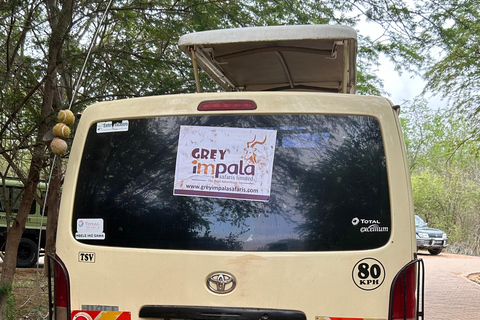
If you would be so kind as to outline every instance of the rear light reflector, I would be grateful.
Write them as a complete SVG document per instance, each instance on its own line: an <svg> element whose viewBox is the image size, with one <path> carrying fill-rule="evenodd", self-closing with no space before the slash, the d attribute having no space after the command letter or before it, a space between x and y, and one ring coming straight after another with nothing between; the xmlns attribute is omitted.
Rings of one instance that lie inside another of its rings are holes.
<svg viewBox="0 0 480 320"><path fill-rule="evenodd" d="M198 111L216 111L237 110L254 110L258 107L255 102L250 100L210 100L208 101L204 101L199 104L197 108Z"/></svg>
<svg viewBox="0 0 480 320"><path fill-rule="evenodd" d="M419 259L413 261L408 264L397 274L392 283L390 293L389 320L409 320L423 318L423 284L424 274L423 261Z"/></svg>
<svg viewBox="0 0 480 320"><path fill-rule="evenodd" d="M55 299L56 299L55 303L57 307L67 307L68 303L67 290L67 281L65 273L62 267L59 263L55 263L55 286L56 292Z"/></svg>
<svg viewBox="0 0 480 320"><path fill-rule="evenodd" d="M46 258L48 264L49 298L49 319L61 320L65 320L69 319L70 307L70 297L69 293L70 289L68 272L65 266L58 256L48 255ZM55 280L52 285L51 280Z"/></svg>

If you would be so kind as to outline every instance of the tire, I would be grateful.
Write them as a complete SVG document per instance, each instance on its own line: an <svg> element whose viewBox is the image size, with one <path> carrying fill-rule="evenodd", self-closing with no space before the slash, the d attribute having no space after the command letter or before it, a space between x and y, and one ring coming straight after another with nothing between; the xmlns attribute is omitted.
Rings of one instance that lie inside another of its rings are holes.
<svg viewBox="0 0 480 320"><path fill-rule="evenodd" d="M429 253L432 255L437 255L441 253L442 251L442 249L440 248L436 249L428 249Z"/></svg>
<svg viewBox="0 0 480 320"><path fill-rule="evenodd" d="M21 238L19 245L17 257L17 267L22 268L30 268L35 266L38 260L38 247L36 243L30 239L26 238Z"/></svg>

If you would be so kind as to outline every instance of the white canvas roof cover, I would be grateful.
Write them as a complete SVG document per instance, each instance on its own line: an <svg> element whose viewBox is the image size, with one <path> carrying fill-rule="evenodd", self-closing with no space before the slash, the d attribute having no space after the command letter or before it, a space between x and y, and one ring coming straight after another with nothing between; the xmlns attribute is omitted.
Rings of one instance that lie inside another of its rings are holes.
<svg viewBox="0 0 480 320"><path fill-rule="evenodd" d="M344 26L320 25L295 25L293 26L280 26L254 27L205 31L183 35L179 40L179 47L193 59L198 91L200 87L198 79L197 66L201 68L223 88L227 91L237 91L290 90L339 92L355 93L357 33L354 29Z"/></svg>

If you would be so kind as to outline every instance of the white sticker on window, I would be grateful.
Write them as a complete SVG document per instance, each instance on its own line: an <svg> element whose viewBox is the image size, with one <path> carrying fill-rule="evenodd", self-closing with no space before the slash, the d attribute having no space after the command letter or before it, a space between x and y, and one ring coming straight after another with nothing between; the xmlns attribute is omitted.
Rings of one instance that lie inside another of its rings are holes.
<svg viewBox="0 0 480 320"><path fill-rule="evenodd" d="M81 239L88 240L104 240L105 238L104 227L104 223L103 219L77 219L77 230L75 234L75 238L81 240Z"/></svg>
<svg viewBox="0 0 480 320"><path fill-rule="evenodd" d="M129 121L127 120L124 120L120 121L111 121L101 122L97 123L96 133L119 132L128 131L129 127Z"/></svg>
<svg viewBox="0 0 480 320"><path fill-rule="evenodd" d="M178 146L174 186L174 195L253 200L258 201L269 201L277 130L238 128L211 127L193 126L181 126Z"/></svg>

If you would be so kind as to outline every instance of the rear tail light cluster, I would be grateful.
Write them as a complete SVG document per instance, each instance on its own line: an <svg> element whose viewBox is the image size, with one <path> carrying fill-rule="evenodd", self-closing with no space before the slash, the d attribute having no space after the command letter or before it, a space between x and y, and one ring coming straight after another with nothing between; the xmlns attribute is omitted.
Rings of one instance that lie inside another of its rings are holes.
<svg viewBox="0 0 480 320"><path fill-rule="evenodd" d="M424 267L422 259L417 259L412 261L399 271L393 280L390 292L389 315L389 320L404 320L423 319L424 309L423 301L424 289Z"/></svg>
<svg viewBox="0 0 480 320"><path fill-rule="evenodd" d="M69 296L70 289L68 272L62 261L56 256L48 255L48 277L49 285L48 283L49 293L49 320L65 320L70 319L70 294ZM52 279L55 281L52 283Z"/></svg>

